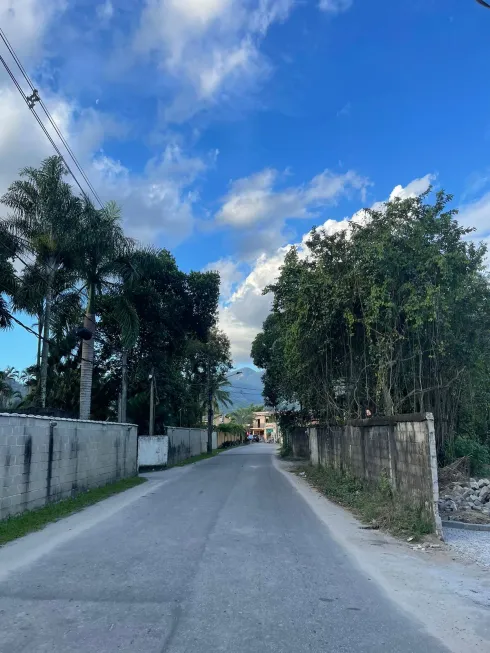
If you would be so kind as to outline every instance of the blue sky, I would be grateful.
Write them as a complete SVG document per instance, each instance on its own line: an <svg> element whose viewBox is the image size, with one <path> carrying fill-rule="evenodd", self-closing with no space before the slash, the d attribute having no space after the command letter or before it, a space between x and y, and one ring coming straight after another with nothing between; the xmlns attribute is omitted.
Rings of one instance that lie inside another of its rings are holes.
<svg viewBox="0 0 490 653"><path fill-rule="evenodd" d="M490 235L490 100L488 80L490 13L472 0L414 0L403 3L384 0L160 0L130 3L125 0L3 0L0 6L0 22L102 198L120 201L128 234L170 249L183 269L220 269L223 281L220 323L230 336L236 364L248 363L250 343L267 313L270 299L260 293L276 276L287 245L300 242L313 225L325 224L329 230L340 228L361 208L395 195L419 193L431 183L452 193L463 223L476 226L475 238L485 240ZM4 191L21 166L38 164L50 147L5 75L0 72L0 192ZM0 369L10 364L22 369L34 359L35 338L17 329L1 338Z"/></svg>

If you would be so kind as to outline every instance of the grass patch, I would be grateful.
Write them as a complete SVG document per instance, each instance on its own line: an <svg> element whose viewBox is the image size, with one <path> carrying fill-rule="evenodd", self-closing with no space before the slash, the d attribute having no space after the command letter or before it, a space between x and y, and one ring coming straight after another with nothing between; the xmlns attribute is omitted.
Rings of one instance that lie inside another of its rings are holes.
<svg viewBox="0 0 490 653"><path fill-rule="evenodd" d="M307 466L296 471L304 472L308 481L330 499L339 504L353 511L365 524L388 531L394 535L401 537L410 536L417 540L434 531L432 521L424 514L423 510L407 506L397 501L388 479L382 479L378 484L369 484L331 468Z"/></svg>
<svg viewBox="0 0 490 653"><path fill-rule="evenodd" d="M219 454L222 450L215 450L211 453L205 453L191 457L183 461L176 463L173 465L168 466L168 468L175 467L181 467L186 465L191 464L210 458L214 457Z"/></svg>
<svg viewBox="0 0 490 653"><path fill-rule="evenodd" d="M0 546L34 531L40 530L48 524L70 515L111 496L136 486L147 480L139 477L131 477L97 488L91 489L81 493L73 498L65 499L55 503L17 515L12 516L0 522Z"/></svg>
<svg viewBox="0 0 490 653"><path fill-rule="evenodd" d="M214 450L211 454L205 453L191 457L180 462L168 465L150 466L139 466L139 473L146 473L158 471L163 471L177 467L180 467L195 463L205 459L214 457L224 450Z"/></svg>

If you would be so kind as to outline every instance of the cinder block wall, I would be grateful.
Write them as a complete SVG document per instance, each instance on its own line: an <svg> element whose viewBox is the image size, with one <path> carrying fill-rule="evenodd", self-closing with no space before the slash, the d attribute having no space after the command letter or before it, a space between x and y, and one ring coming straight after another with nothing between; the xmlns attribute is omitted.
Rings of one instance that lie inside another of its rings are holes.
<svg viewBox="0 0 490 653"><path fill-rule="evenodd" d="M420 506L433 521L436 531L440 531L441 525L437 507L438 493L437 465L433 415L426 413L350 421L344 426L331 425L311 427L308 429L309 441L309 457L312 464L329 466L349 473L358 478L372 482L377 482L383 477L388 478L400 501L413 506ZM299 430L293 436L293 451L305 453L304 438Z"/></svg>
<svg viewBox="0 0 490 653"><path fill-rule="evenodd" d="M167 427L168 443L168 464L171 465L181 462L191 457L206 453L207 449L207 429L175 427ZM217 449L217 434L213 431L213 439L212 443L213 449Z"/></svg>
<svg viewBox="0 0 490 653"><path fill-rule="evenodd" d="M110 482L135 475L137 471L137 427L134 425L9 414L0 414L0 518L43 506L50 502L73 496L79 491L104 485Z"/></svg>

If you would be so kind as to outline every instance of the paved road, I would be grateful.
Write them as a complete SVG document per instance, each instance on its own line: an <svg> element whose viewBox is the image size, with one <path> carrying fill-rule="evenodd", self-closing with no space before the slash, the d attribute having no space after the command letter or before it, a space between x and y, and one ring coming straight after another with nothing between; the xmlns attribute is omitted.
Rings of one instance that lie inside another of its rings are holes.
<svg viewBox="0 0 490 653"><path fill-rule="evenodd" d="M234 450L194 466L152 475L168 482L38 559L34 565L17 570L0 583L0 650L4 653L244 653L354 652L359 653L442 653L446 650L403 614L352 563L286 478L272 466L273 446L259 444Z"/></svg>

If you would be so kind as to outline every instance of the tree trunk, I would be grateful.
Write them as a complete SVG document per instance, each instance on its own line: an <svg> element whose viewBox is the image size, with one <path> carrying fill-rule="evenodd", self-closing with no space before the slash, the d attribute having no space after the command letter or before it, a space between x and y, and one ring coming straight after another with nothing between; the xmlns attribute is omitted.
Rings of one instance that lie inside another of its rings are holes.
<svg viewBox="0 0 490 653"><path fill-rule="evenodd" d="M86 420L90 419L91 405L91 394L93 374L94 346L95 324L94 301L95 288L91 285L89 292L89 299L86 312L84 319L84 327L92 333L90 340L83 340L82 345L82 354L80 384L80 419Z"/></svg>
<svg viewBox="0 0 490 653"><path fill-rule="evenodd" d="M44 317L43 336L40 375L40 393L41 407L46 408L47 383L49 347L50 327L49 323L51 311L53 290L53 269L51 265L47 277L47 282L48 280L46 291Z"/></svg>
<svg viewBox="0 0 490 653"><path fill-rule="evenodd" d="M122 356L122 371L121 394L121 415L120 422L125 423L127 422L127 405L128 383L127 369L128 353L127 349L123 349Z"/></svg>
<svg viewBox="0 0 490 653"><path fill-rule="evenodd" d="M37 347L36 370L36 377L35 398L36 406L40 399L41 372L41 354L42 346L44 315L44 311L38 315L38 338Z"/></svg>

